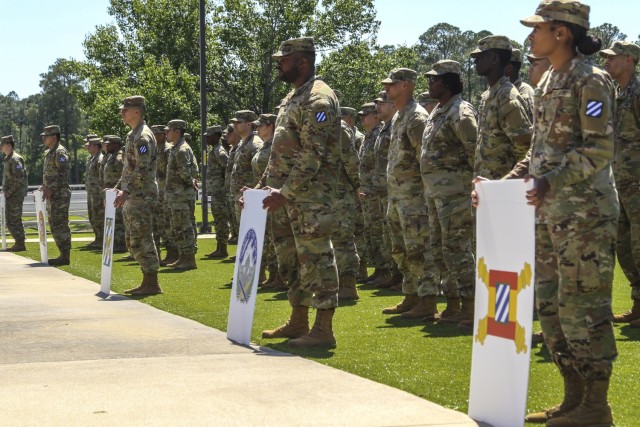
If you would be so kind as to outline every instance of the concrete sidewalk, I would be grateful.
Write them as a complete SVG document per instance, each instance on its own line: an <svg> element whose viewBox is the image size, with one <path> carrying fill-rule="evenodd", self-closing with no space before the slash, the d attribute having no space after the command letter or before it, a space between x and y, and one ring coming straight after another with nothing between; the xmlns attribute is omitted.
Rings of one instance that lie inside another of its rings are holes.
<svg viewBox="0 0 640 427"><path fill-rule="evenodd" d="M222 332L118 295L105 300L95 295L99 288L97 284L11 253L0 253L0 419L3 426L151 426L478 426L469 417L398 390L299 357L264 349L252 349L230 343Z"/></svg>

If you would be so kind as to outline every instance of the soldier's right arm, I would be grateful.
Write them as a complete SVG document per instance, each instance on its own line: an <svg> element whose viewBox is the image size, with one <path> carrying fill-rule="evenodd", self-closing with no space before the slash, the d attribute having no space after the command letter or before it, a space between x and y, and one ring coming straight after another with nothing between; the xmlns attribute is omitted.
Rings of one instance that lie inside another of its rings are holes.
<svg viewBox="0 0 640 427"><path fill-rule="evenodd" d="M462 104L459 113L459 120L454 128L457 137L462 142L469 166L473 169L475 160L474 161L477 138L477 133L478 129L476 113L472 106L469 103L468 105Z"/></svg>
<svg viewBox="0 0 640 427"><path fill-rule="evenodd" d="M344 170L348 179L355 190L360 189L359 168L359 156L353 143L352 130L342 121L341 132L341 158Z"/></svg>

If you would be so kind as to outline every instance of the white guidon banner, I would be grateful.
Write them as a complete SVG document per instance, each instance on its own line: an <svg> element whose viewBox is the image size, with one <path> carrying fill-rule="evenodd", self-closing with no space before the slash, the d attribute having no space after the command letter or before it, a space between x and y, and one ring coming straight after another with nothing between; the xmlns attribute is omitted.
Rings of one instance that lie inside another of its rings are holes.
<svg viewBox="0 0 640 427"><path fill-rule="evenodd" d="M35 190L34 195L36 212L36 216L38 229L40 253L42 263L48 264L47 234L46 228L47 220L47 214L46 203L43 199L43 190Z"/></svg>
<svg viewBox="0 0 640 427"><path fill-rule="evenodd" d="M531 187L532 182L526 183L522 180L482 181L475 186L479 201L476 226L477 237L475 317L469 405L468 413L473 419L488 423L495 427L512 427L523 426L526 408L534 301L535 236L535 208L526 204L525 191Z"/></svg>
<svg viewBox="0 0 640 427"><path fill-rule="evenodd" d="M4 251L7 249L6 238L6 217L5 206L6 204L4 194L0 194L0 230L2 245L1 249Z"/></svg>
<svg viewBox="0 0 640 427"><path fill-rule="evenodd" d="M263 248L266 224L267 211L262 208L262 203L268 192L264 190L248 190L243 193L244 207L241 214L238 243L230 302L227 330L227 338L235 342L246 345L250 344L251 335Z"/></svg>
<svg viewBox="0 0 640 427"><path fill-rule="evenodd" d="M114 203L116 196L116 190L105 190L105 209L103 243L101 263L101 284L100 293L108 296L110 293L112 271L114 235L116 223L115 220L116 208L114 207Z"/></svg>

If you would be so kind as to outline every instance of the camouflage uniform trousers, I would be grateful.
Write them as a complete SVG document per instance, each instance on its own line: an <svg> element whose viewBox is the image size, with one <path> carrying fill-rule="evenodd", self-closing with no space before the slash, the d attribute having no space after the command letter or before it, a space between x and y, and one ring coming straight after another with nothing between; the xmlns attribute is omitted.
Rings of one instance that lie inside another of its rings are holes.
<svg viewBox="0 0 640 427"><path fill-rule="evenodd" d="M270 213L270 224L273 236L280 275L289 287L288 298L292 306L312 306L317 309L328 309L337 307L338 277L334 252L331 246L331 233L335 216L332 212L332 206L318 203L298 203L289 201L284 207Z"/></svg>
<svg viewBox="0 0 640 427"><path fill-rule="evenodd" d="M168 203L166 199L166 195L163 191L163 198L161 208L163 212L165 228L164 236L165 234L165 239L164 243L167 250L173 250L178 251L178 248L172 228L171 221L171 216L172 216L170 203Z"/></svg>
<svg viewBox="0 0 640 427"><path fill-rule="evenodd" d="M268 226L265 232L265 242L263 248L263 253L262 257L263 261L263 267L267 267L271 271L277 271L278 266L273 237L271 230Z"/></svg>
<svg viewBox="0 0 640 427"><path fill-rule="evenodd" d="M213 218L213 222L217 241L221 244L227 244L229 239L229 217L228 200L224 193L213 193L211 196L211 211Z"/></svg>
<svg viewBox="0 0 640 427"><path fill-rule="evenodd" d="M356 199L356 205L355 226L354 233L357 251L357 253L361 262L367 263L370 258L369 253L369 249L367 240L368 238L367 234L365 230L366 226L364 221L363 208L361 201L358 199Z"/></svg>
<svg viewBox="0 0 640 427"><path fill-rule="evenodd" d="M169 248L172 243L168 242L174 238L170 237L171 233L170 216L165 211L165 195L163 190L159 190L158 195L158 201L155 206L154 210L153 225L153 230L154 240L158 253L161 247Z"/></svg>
<svg viewBox="0 0 640 427"><path fill-rule="evenodd" d="M560 225L536 224L536 233L535 303L547 346L560 368L570 365L586 380L601 380L610 378L613 362L617 355L612 323L612 285L615 262L614 250L616 231L616 219L603 219L598 222L574 221ZM565 361L559 364L558 359Z"/></svg>
<svg viewBox="0 0 640 427"><path fill-rule="evenodd" d="M475 294L475 263L472 245L474 224L468 194L460 198L447 199L427 197L427 202L429 217L431 250L433 254L434 262L441 273L443 291L448 298L473 298Z"/></svg>
<svg viewBox="0 0 640 427"><path fill-rule="evenodd" d="M22 222L23 206L24 199L26 195L24 192L20 194L15 194L5 199L5 211L6 225L9 232L13 237L15 241L25 241L25 236L24 227Z"/></svg>
<svg viewBox="0 0 640 427"><path fill-rule="evenodd" d="M361 200L363 207L363 217L367 234L367 242L369 250L371 266L377 269L387 269L391 268L392 262L390 247L385 245L383 236L384 232L385 211L381 204L381 198L377 196L369 196Z"/></svg>
<svg viewBox="0 0 640 427"><path fill-rule="evenodd" d="M89 221L96 237L96 241L101 242L103 241L104 225L104 215L105 210L102 192L95 192L91 191L87 193L87 201Z"/></svg>
<svg viewBox="0 0 640 427"><path fill-rule="evenodd" d="M620 266L631 285L631 295L632 299L640 299L640 182L616 182L620 204L620 214L618 223L616 251Z"/></svg>
<svg viewBox="0 0 640 427"><path fill-rule="evenodd" d="M331 239L332 245L334 250L337 268L339 277L348 276L357 277L360 261L356 247L354 233L356 218L356 197L354 189L340 188L337 192L336 202L334 207L335 217Z"/></svg>
<svg viewBox="0 0 640 427"><path fill-rule="evenodd" d="M157 198L149 199L135 199L129 198L123 207L123 217L126 224L125 231L125 240L131 254L139 264L143 273L154 273L158 271L159 267L159 262L157 250L153 237L153 222L154 208Z"/></svg>
<svg viewBox="0 0 640 427"><path fill-rule="evenodd" d="M237 214L236 206L238 205L238 201L239 197L234 194L229 193L228 195L227 193L228 201L229 222L231 233L231 235L237 237L239 233L239 228L240 218Z"/></svg>
<svg viewBox="0 0 640 427"><path fill-rule="evenodd" d="M185 201L173 201L169 203L171 208L171 215L170 219L173 238L181 255L191 255L197 253L197 245L196 234L193 225L195 205L195 200L187 200Z"/></svg>
<svg viewBox="0 0 640 427"><path fill-rule="evenodd" d="M71 195L70 189L63 189L53 193L47 201L47 212L50 229L57 247L61 251L69 251L71 248L71 234L69 224L69 210Z"/></svg>

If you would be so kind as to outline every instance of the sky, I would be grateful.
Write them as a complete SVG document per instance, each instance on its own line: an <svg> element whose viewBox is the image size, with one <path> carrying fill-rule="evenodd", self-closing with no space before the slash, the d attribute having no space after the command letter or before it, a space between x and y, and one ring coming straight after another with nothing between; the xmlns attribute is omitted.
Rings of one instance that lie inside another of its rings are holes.
<svg viewBox="0 0 640 427"><path fill-rule="evenodd" d="M47 72L48 68L58 58L84 59L83 42L86 36L94 31L96 26L114 22L107 12L109 0L66 0L58 2L47 0L26 0L22 1L3 1L2 62L0 66L0 93L5 95L14 90L21 99L39 92L40 74ZM379 45L394 44L414 45L425 30L438 23L446 22L463 30L487 30L495 34L502 34L522 43L528 34L528 29L519 23L519 19L533 14L538 4L538 0L451 0L447 2L428 0L375 0L377 18L381 23L378 38ZM636 40L640 31L638 20L640 13L640 2L625 0L591 0L586 2L591 6L591 25L596 26L608 22L616 26L632 40Z"/></svg>

